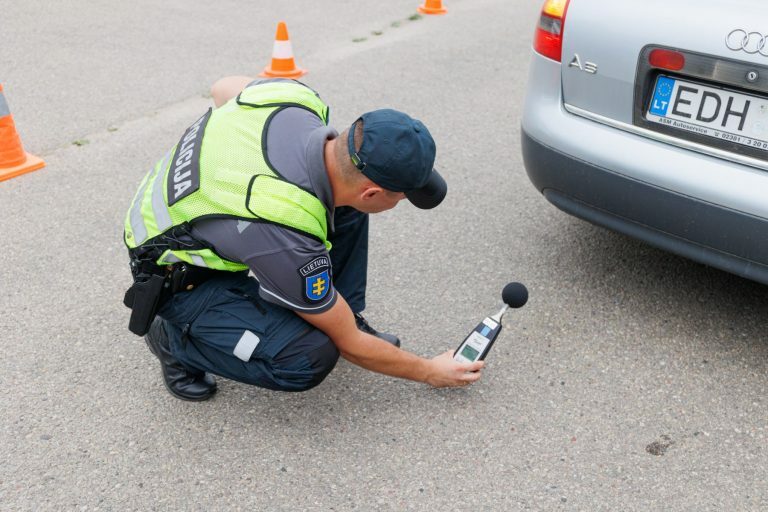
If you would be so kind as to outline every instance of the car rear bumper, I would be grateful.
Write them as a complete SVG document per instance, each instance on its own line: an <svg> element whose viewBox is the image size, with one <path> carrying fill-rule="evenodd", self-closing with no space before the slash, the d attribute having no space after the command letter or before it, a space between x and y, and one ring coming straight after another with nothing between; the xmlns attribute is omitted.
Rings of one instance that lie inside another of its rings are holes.
<svg viewBox="0 0 768 512"><path fill-rule="evenodd" d="M546 199L565 212L593 223L628 235L665 250L768 285L768 220L681 194L631 178L583 161L558 151L535 139L523 129L522 136L523 157L529 178Z"/></svg>
<svg viewBox="0 0 768 512"><path fill-rule="evenodd" d="M522 122L522 144L524 161L530 180L548 200L566 212L594 223L629 235L666 250L768 285L768 171L672 145L632 131L631 125L621 130L621 123L610 124L569 111L563 103L561 87L561 64L534 53L529 72L529 80ZM631 119L631 101L626 118Z"/></svg>

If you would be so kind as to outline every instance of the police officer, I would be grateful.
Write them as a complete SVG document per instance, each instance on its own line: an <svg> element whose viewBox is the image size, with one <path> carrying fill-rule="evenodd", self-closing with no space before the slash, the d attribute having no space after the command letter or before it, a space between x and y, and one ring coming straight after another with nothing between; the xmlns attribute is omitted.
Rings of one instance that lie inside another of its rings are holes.
<svg viewBox="0 0 768 512"><path fill-rule="evenodd" d="M296 81L283 79L255 81L247 77L227 77L212 86L215 106L190 126L178 142L145 177L126 216L124 238L130 254L134 283L124 302L133 309L130 330L144 336L151 352L159 358L165 385L172 395L185 400L207 400L217 391L213 374L274 390L303 391L318 385L333 369L340 354L353 363L373 371L443 387L467 385L479 379L483 362L468 364L454 362L451 350L429 360L401 349L398 337L374 330L359 313L365 308L367 260L368 214L389 210L406 197L419 208L433 208L441 202L448 187L434 168L435 144L425 125L404 113L388 109L367 112L340 135L328 125L328 107L312 89Z"/></svg>

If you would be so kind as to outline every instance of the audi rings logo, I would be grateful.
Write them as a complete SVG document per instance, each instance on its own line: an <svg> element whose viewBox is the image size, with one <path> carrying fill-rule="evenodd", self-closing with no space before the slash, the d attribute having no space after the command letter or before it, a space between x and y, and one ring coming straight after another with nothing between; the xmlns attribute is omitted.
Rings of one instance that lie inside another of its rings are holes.
<svg viewBox="0 0 768 512"><path fill-rule="evenodd" d="M728 34L725 41L728 48L733 51L743 51L750 55L759 54L768 58L768 36L758 32L748 32L743 29L735 29Z"/></svg>

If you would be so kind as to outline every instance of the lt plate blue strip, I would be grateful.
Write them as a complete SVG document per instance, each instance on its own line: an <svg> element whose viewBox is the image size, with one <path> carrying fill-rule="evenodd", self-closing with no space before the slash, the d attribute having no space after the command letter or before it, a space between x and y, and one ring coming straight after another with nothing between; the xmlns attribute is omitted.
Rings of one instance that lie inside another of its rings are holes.
<svg viewBox="0 0 768 512"><path fill-rule="evenodd" d="M657 81L653 97L651 103L650 113L659 116L666 116L671 100L672 92L674 88L675 80L665 77L659 77Z"/></svg>

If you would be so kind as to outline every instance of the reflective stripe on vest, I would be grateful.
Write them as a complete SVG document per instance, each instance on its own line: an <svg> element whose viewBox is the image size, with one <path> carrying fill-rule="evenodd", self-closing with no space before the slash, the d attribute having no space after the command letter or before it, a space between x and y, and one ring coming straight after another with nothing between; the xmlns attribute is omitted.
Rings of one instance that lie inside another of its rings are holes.
<svg viewBox="0 0 768 512"><path fill-rule="evenodd" d="M156 173L155 179L153 185L151 200L153 215L156 221L157 227L160 232L166 231L173 225L170 214L167 207L163 193L165 172L168 167L171 156L173 152L169 151L162 161L159 168L161 171Z"/></svg>
<svg viewBox="0 0 768 512"><path fill-rule="evenodd" d="M148 173L141 185L129 212L129 223L130 229L125 233L129 234L135 243L134 247L146 241L149 237L145 220L148 216L142 211L147 197L149 194L152 213L150 219L154 219L158 231L163 232L173 226L165 201L163 193L166 172L170 158L173 153L173 149ZM147 188L151 182L151 188L148 195Z"/></svg>
<svg viewBox="0 0 768 512"><path fill-rule="evenodd" d="M328 108L312 90L295 81L258 84L248 87L236 98L215 110L207 112L187 129L179 142L145 177L126 216L125 227L125 243L130 248L140 247L149 241L163 247L162 235L172 228L209 216L250 220L260 219L296 230L321 241L330 249L327 239L327 212L322 202L309 191L285 180L272 169L264 156L262 134L272 116L279 109L293 105L310 110L327 124ZM244 270L245 265L223 259L211 250L198 248L197 250L165 250L157 260L157 264L168 264L180 261L222 270Z"/></svg>

